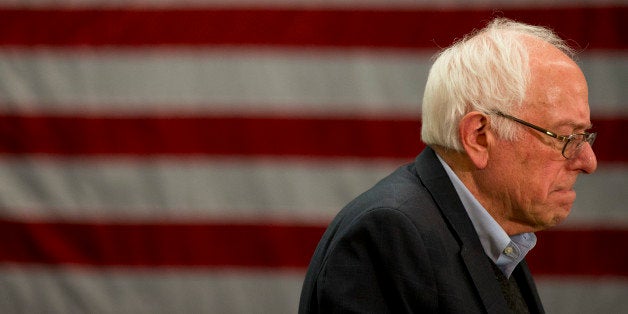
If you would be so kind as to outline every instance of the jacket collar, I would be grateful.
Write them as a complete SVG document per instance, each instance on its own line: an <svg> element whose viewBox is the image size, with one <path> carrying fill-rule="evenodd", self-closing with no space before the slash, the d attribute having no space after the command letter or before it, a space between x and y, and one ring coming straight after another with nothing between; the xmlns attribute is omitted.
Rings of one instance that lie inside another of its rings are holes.
<svg viewBox="0 0 628 314"><path fill-rule="evenodd" d="M457 194L453 185L439 161L433 149L427 147L417 158L415 164L416 171L418 176L432 196L461 246L460 254L473 281L484 306L488 313L505 313L509 311L506 301L501 291L499 284L495 278L489 259L485 254L478 236Z"/></svg>

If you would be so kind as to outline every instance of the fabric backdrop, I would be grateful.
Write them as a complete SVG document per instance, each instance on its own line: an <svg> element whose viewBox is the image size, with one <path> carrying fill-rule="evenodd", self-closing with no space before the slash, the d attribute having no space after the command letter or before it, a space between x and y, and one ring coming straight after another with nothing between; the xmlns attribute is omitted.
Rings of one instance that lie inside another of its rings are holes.
<svg viewBox="0 0 628 314"><path fill-rule="evenodd" d="M295 313L306 265L327 223L343 205L401 164L411 161L422 148L419 135L420 102L432 54L497 15L551 27L580 48L579 61L589 81L592 120L599 135L594 147L600 164L596 174L581 177L576 204L568 221L556 229L538 233L539 241L528 260L549 313L628 313L628 22L628 3L618 0L551 1L305 0L117 0L0 0L0 287L0 313Z"/></svg>

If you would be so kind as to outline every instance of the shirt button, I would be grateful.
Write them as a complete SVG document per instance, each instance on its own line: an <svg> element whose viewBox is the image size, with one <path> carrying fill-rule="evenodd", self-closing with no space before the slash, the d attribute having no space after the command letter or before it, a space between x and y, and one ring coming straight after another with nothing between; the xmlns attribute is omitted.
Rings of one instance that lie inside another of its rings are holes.
<svg viewBox="0 0 628 314"><path fill-rule="evenodd" d="M512 254L514 250L511 246L507 246L504 250L503 253L507 255L511 255Z"/></svg>

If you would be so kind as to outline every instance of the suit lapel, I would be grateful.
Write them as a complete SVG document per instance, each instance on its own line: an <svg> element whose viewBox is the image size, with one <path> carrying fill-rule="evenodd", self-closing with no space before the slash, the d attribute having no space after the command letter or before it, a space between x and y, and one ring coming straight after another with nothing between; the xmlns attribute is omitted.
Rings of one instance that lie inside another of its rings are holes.
<svg viewBox="0 0 628 314"><path fill-rule="evenodd" d="M418 156L415 164L418 175L437 203L442 213L457 237L461 247L460 254L473 281L480 297L488 313L504 313L509 311L507 304L500 287L496 279L488 258L485 254L473 225L457 194L453 185L432 149L428 147Z"/></svg>
<svg viewBox="0 0 628 314"><path fill-rule="evenodd" d="M525 260L523 260L515 269L512 276L514 276L522 294L528 305L530 313L545 313L544 309L537 291L535 284Z"/></svg>

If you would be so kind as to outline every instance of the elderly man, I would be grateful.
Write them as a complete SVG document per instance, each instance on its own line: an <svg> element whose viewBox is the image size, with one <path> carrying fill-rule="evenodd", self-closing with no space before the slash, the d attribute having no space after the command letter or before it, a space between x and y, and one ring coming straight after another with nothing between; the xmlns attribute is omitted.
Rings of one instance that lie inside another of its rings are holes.
<svg viewBox="0 0 628 314"><path fill-rule="evenodd" d="M544 310L524 258L537 242L533 232L557 225L567 217L575 199L574 184L579 173L593 173L597 165L592 147L596 134L586 131L591 127L587 85L583 74L573 60L570 48L550 30L505 19L494 19L487 27L464 38L439 54L430 71L423 100L421 137L428 147L410 164L400 168L342 209L324 234L313 256L302 290L299 313L538 313Z"/></svg>

